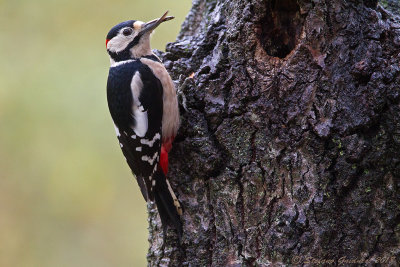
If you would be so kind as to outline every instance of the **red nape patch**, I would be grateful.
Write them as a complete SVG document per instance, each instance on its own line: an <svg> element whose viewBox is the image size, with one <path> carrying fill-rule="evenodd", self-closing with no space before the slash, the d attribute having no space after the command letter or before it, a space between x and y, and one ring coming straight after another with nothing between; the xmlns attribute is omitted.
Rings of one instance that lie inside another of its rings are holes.
<svg viewBox="0 0 400 267"><path fill-rule="evenodd" d="M110 40L111 39L106 39L106 48L107 46L107 45Z"/></svg>
<svg viewBox="0 0 400 267"><path fill-rule="evenodd" d="M161 150L160 161L160 165L165 175L167 175L168 169L168 153L164 146L165 145L162 145Z"/></svg>

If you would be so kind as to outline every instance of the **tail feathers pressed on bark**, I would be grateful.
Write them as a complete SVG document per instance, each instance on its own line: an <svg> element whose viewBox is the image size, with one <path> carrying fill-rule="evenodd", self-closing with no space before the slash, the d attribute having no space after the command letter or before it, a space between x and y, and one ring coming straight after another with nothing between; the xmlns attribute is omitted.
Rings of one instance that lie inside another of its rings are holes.
<svg viewBox="0 0 400 267"><path fill-rule="evenodd" d="M168 226L170 226L177 230L179 240L181 240L183 231L182 226L180 215L182 214L182 210L178 201L171 187L162 170L160 169L154 174L153 178L155 181L155 185L153 186L153 190L155 202L160 216L163 227L164 235L164 239L165 237Z"/></svg>

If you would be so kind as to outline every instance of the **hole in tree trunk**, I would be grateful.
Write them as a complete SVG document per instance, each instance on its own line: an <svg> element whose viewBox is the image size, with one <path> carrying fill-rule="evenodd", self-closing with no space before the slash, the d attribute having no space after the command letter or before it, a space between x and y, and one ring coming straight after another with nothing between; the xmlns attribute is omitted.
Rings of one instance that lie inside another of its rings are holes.
<svg viewBox="0 0 400 267"><path fill-rule="evenodd" d="M269 0L267 3L267 9L266 16L261 21L259 38L262 45L267 54L275 57L284 58L295 48L298 39L302 30L303 22L304 20L301 15L299 6L296 0Z"/></svg>

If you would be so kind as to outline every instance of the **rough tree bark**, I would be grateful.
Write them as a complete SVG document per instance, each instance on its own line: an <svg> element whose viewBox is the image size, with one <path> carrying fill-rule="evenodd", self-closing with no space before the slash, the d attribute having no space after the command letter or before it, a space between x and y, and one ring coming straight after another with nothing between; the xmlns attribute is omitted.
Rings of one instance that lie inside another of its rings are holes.
<svg viewBox="0 0 400 267"><path fill-rule="evenodd" d="M186 99L187 111L182 112L182 125L170 156L171 164L169 176L184 208L184 243L179 247L174 231L169 231L166 246L162 249L162 232L157 212L150 205L150 247L148 255L149 266L277 266L304 263L312 257L314 261L357 260L364 263L381 262L394 265L400 261L400 75L400 20L372 0L194 0L192 9L187 17L177 41L168 45L166 53L161 55L167 67Z"/></svg>

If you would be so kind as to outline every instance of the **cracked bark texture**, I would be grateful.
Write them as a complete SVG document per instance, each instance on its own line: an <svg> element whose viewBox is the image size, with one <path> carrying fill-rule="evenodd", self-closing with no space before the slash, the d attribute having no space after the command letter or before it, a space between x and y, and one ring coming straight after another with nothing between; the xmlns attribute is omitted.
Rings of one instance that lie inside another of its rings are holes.
<svg viewBox="0 0 400 267"><path fill-rule="evenodd" d="M149 205L149 266L276 266L295 264L294 260L304 263L307 257L338 261L341 257L370 263L377 262L395 266L400 260L400 66L400 23L397 17L372 0L246 0L194 0L192 9L188 15L176 42L168 44L166 53L160 55L182 94L187 110L181 113L182 124L170 155L170 180L184 208L183 222L184 234L182 245L178 244L175 232L170 229L164 249L159 217L154 205Z"/></svg>

